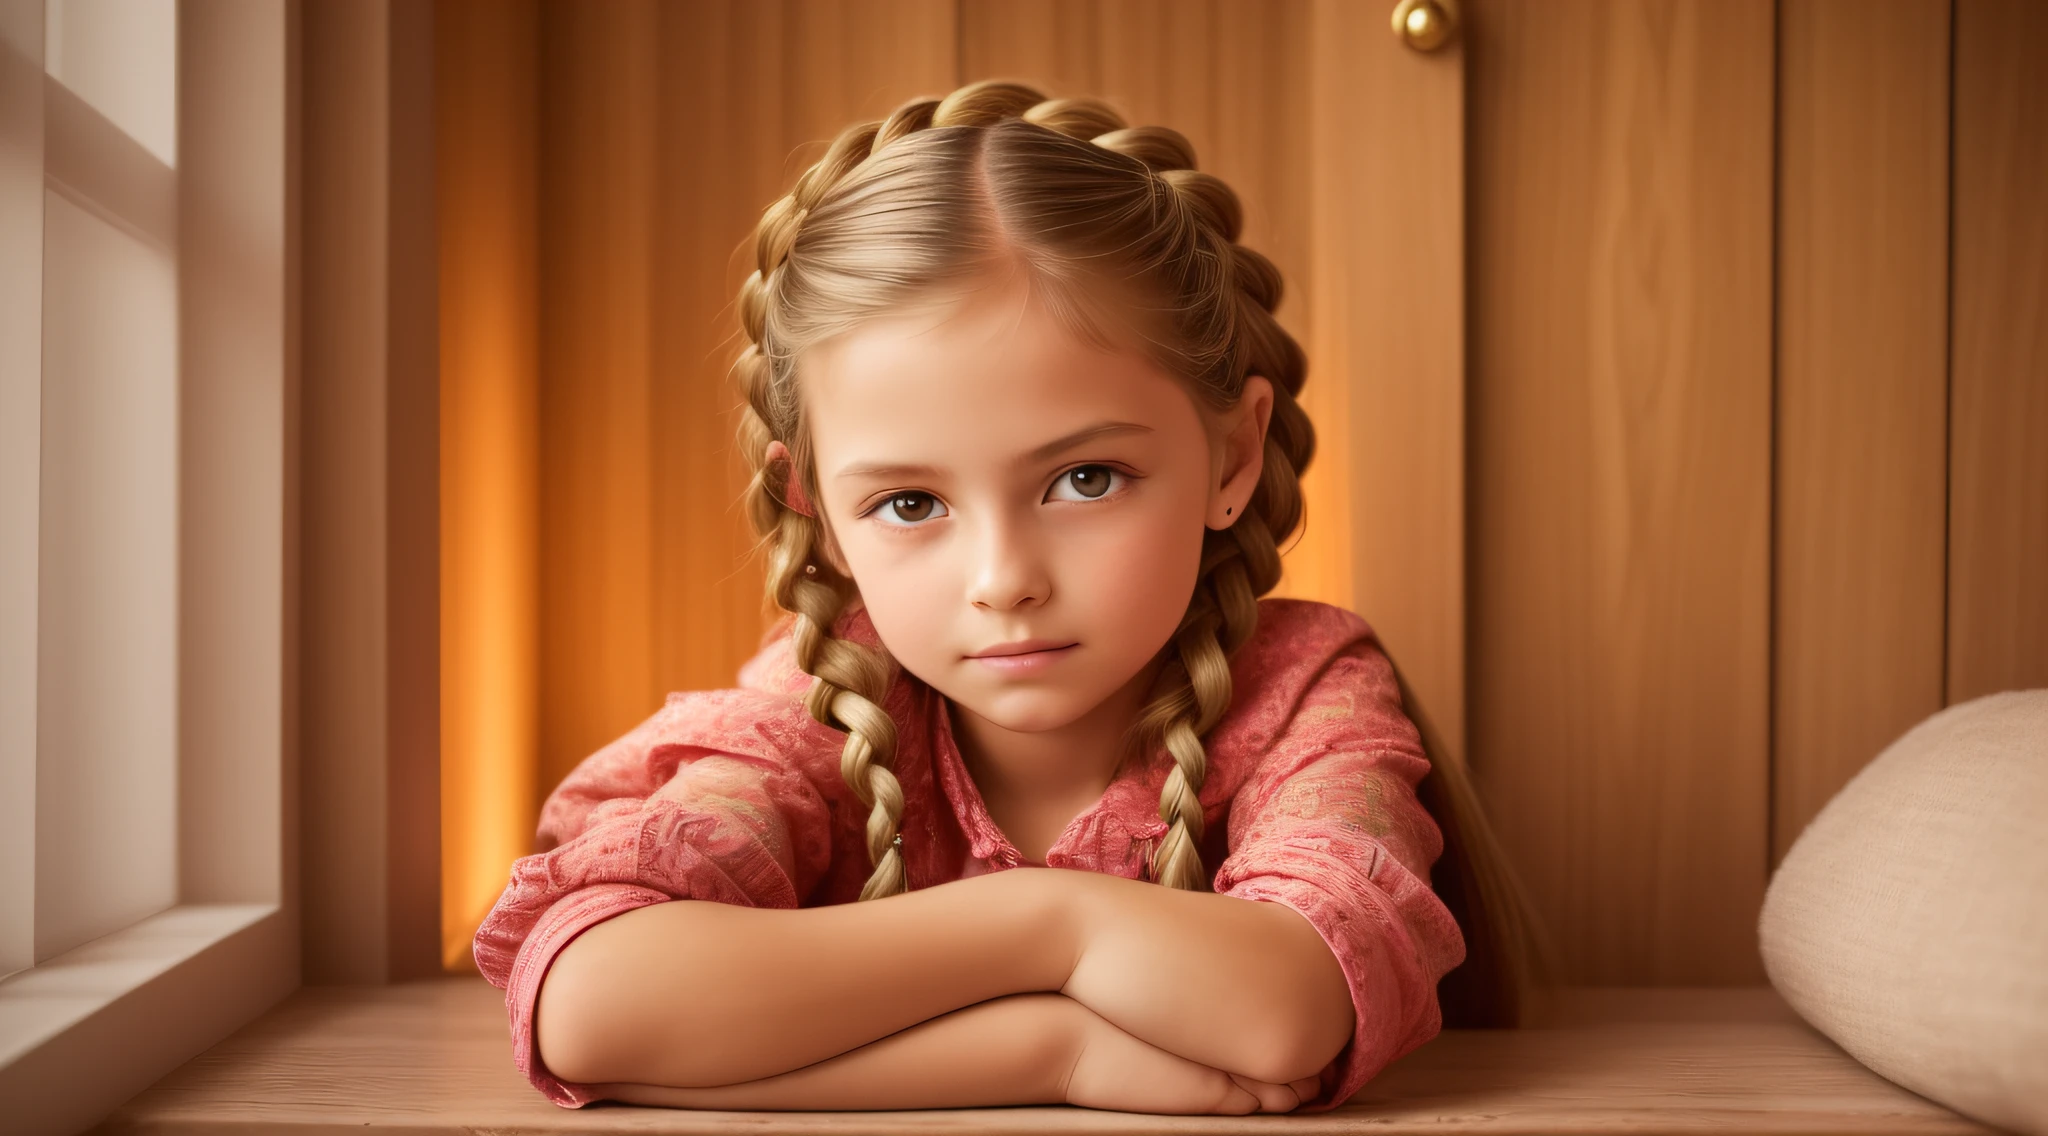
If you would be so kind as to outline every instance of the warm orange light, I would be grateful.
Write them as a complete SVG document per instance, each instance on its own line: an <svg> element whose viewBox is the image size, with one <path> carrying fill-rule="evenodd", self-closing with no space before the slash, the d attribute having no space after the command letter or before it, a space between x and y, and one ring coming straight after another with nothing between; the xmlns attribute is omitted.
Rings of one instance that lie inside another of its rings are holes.
<svg viewBox="0 0 2048 1136"><path fill-rule="evenodd" d="M1325 602L1354 611L1354 566L1352 552L1352 492L1347 440L1350 436L1350 391L1345 384L1332 381L1336 368L1315 372L1303 388L1300 400L1315 429L1319 446L1301 482L1305 501L1305 527L1294 544L1283 556L1283 579L1272 594ZM1303 341L1312 359L1337 358L1342 345L1326 334ZM1290 328L1299 337L1302 329Z"/></svg>
<svg viewBox="0 0 2048 1136"><path fill-rule="evenodd" d="M528 851L538 792L538 413L536 109L537 6L442 0L437 9L438 216L440 248L441 460L442 937L444 962L450 970L470 971L469 950L476 927L506 885L508 864Z"/></svg>

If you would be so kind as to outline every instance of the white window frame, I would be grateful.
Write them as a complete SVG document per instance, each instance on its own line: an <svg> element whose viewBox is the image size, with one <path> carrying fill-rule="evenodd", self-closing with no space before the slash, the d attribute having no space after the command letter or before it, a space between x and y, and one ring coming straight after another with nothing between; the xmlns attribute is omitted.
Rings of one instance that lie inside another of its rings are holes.
<svg viewBox="0 0 2048 1136"><path fill-rule="evenodd" d="M178 171L134 164L149 155L42 72L42 0L0 0L0 145L40 148L42 184L27 186L0 168L0 642L0 973L33 951L40 423L41 241L43 186L122 226L171 227L179 254L178 901L177 905L0 980L0 1113L12 1134L77 1132L265 1011L301 984L296 735L297 539L297 5L286 0L180 0L178 16Z"/></svg>

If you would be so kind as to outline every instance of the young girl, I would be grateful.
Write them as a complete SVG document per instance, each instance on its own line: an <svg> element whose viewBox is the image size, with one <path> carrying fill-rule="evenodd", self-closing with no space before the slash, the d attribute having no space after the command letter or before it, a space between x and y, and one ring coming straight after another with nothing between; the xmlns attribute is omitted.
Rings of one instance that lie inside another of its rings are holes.
<svg viewBox="0 0 2048 1136"><path fill-rule="evenodd" d="M1333 1106L1441 1028L1437 981L1470 955L1457 1007L1467 1021L1513 1020L1522 942L1462 773L1429 763L1390 666L1363 620L1329 604L1260 599L1280 578L1278 546L1301 521L1300 475L1314 444L1297 399L1306 363L1272 315L1282 284L1270 261L1237 243L1239 205L1171 129L1127 126L1103 104L983 82L846 131L759 222L758 267L740 293L750 507L767 546L769 592L790 615L730 690L676 694L647 722L583 762L544 803L538 853L524 857L474 941L478 967L507 994L517 1067L555 1103L574 1108L598 1099L717 1109L883 1109L1061 1102L1132 1111L1235 1114Z"/></svg>

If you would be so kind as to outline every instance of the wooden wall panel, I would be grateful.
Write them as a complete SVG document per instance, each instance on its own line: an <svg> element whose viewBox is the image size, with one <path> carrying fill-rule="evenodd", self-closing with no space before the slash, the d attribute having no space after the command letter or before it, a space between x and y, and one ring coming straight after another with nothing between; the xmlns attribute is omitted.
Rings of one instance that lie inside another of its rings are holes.
<svg viewBox="0 0 2048 1136"><path fill-rule="evenodd" d="M1958 702L1999 690L2048 687L2048 195L2048 69L2048 6L2028 0L1959 0L1955 11L1954 220L1951 371L1948 702Z"/></svg>
<svg viewBox="0 0 2048 1136"><path fill-rule="evenodd" d="M1772 864L1776 864L1816 812L1885 745L1942 705L1947 448L1949 6L1946 0L1867 4L1849 0L1786 0L1780 10L1778 293Z"/></svg>
<svg viewBox="0 0 2048 1136"><path fill-rule="evenodd" d="M1412 709L1453 757L1466 757L1465 368L1464 53L1456 42L1428 55L1414 52L1392 37L1380 6L1320 0L1311 25L1312 125L1305 179L1312 188L1309 407L1323 444L1309 481L1312 534L1299 550L1333 562L1342 585L1319 597L1354 608L1372 624L1411 688ZM1313 546L1318 489L1327 491L1320 516L1329 544Z"/></svg>
<svg viewBox="0 0 2048 1136"><path fill-rule="evenodd" d="M1773 10L1763 1L1581 0L1540 5L1494 0L1473 4L1468 25L1471 488L1472 752L1490 808L1558 943L1566 982L1612 984L1711 984L1761 981L1754 930L1767 870Z"/></svg>
<svg viewBox="0 0 2048 1136"><path fill-rule="evenodd" d="M303 231L301 633L300 694L304 980L309 984L381 983L437 974L441 964L438 804L438 426L432 111L432 9L423 5L321 0L303 5Z"/></svg>
<svg viewBox="0 0 2048 1136"><path fill-rule="evenodd" d="M649 265L656 204L654 96L659 62L658 8L647 0L611 4L548 3L541 9L539 239L540 321L540 784L551 788L576 762L653 711L663 697L653 669L653 531Z"/></svg>
<svg viewBox="0 0 2048 1136"><path fill-rule="evenodd" d="M527 852L542 787L538 784L539 446L538 114L539 6L536 0L439 0L436 6L437 184L440 230L442 756L443 962L465 970L474 930L504 888L506 864Z"/></svg>

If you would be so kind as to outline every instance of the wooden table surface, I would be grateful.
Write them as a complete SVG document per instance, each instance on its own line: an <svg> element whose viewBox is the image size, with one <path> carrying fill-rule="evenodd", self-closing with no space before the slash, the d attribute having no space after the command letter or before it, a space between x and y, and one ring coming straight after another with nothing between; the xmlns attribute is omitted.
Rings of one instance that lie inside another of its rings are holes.
<svg viewBox="0 0 2048 1136"><path fill-rule="evenodd" d="M384 987L304 988L273 1011L138 1095L95 1130L105 1134L287 1133L291 1135L489 1133L493 1136L594 1132L757 1134L1086 1133L1490 1133L1856 1133L1877 1136L1993 1132L1876 1076L1793 1016L1768 988L1720 990L1607 990L1567 992L1535 1030L1449 1031L1386 1070L1347 1106L1319 1115L1184 1118L1052 1107L882 1113L713 1113L602 1104L571 1111L550 1104L513 1071L502 994L479 979L457 978Z"/></svg>

